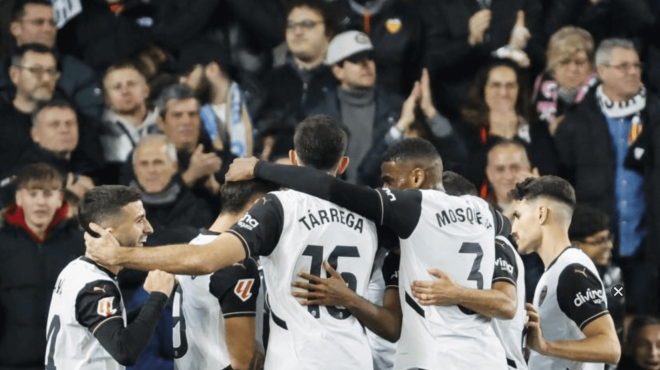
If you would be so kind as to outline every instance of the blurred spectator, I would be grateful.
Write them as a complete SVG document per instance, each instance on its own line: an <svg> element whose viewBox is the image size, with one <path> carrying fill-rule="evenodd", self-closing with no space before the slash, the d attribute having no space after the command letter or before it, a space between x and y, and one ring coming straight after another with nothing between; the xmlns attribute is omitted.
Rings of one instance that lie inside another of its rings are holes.
<svg viewBox="0 0 660 370"><path fill-rule="evenodd" d="M332 72L339 83L338 87L326 93L323 100L312 110L314 114L322 114L331 116L343 124L349 135L349 139L346 155L350 158L351 162L345 173L346 179L353 182L366 183L366 179L358 178L358 169L370 148L384 140L391 142L403 136L402 131L390 132L393 124L397 122L403 101L401 97L376 86L377 76L371 41L365 33L357 31L347 31L334 37L329 45L325 63L331 67ZM378 164L376 171L381 168Z"/></svg>
<svg viewBox="0 0 660 370"><path fill-rule="evenodd" d="M519 141L511 140L502 140L490 148L487 155L486 176L490 185L488 194L485 199L498 210L511 220L513 213L512 201L508 193L515 188L515 184L529 177L539 177L537 169L532 170L525 147Z"/></svg>
<svg viewBox="0 0 660 370"><path fill-rule="evenodd" d="M650 316L637 316L630 324L627 335L622 358L617 368L620 370L656 370L660 369L660 319Z"/></svg>
<svg viewBox="0 0 660 370"><path fill-rule="evenodd" d="M75 225L66 220L67 206L63 202L63 179L57 170L45 164L35 164L25 168L16 179L16 190L15 204L10 205L2 215L4 225L0 229L0 369L44 369L46 346L46 321L51 295L60 271L71 261L84 253L85 249L82 231Z"/></svg>
<svg viewBox="0 0 660 370"><path fill-rule="evenodd" d="M614 286L625 284L619 267L611 263L613 245L612 238L609 228L609 217L603 212L586 206L578 205L573 214L569 232L569 237L572 244L578 247L591 258L597 268L603 284L607 298L607 307L612 316L620 343L623 343L625 308L625 296L613 296Z"/></svg>
<svg viewBox="0 0 660 370"><path fill-rule="evenodd" d="M185 74L180 81L195 90L198 98L203 105L201 109L201 120L216 149L221 150L228 149L235 155L239 157L249 157L253 155L253 126L247 104L246 93L238 83L232 79L229 50L226 46L206 39L201 39L192 42L185 46L181 52L178 62L178 69ZM252 97L253 92L247 94Z"/></svg>
<svg viewBox="0 0 660 370"><path fill-rule="evenodd" d="M15 164L22 153L31 143L30 131L32 126L30 114L35 110L39 102L49 101L53 96L56 83L59 77L59 73L54 55L47 47L39 44L28 44L16 50L12 59L12 64L9 70L10 79L15 89L15 95L0 103L0 115L3 119L3 123L0 127L0 172L2 172Z"/></svg>
<svg viewBox="0 0 660 370"><path fill-rule="evenodd" d="M555 139L564 178L568 179L574 186L578 202L604 211L612 217L621 265L628 290L628 308L644 313L654 308L655 295L648 296L649 291L655 292L657 276L657 240L653 233L647 241L648 221L658 225L660 202L656 189L660 185L657 159L651 160L653 149L660 144L657 128L660 115L660 103L654 95L648 94L641 82L642 65L631 41L620 39L608 39L601 43L596 53L596 69L602 84L591 90L581 104L568 114L556 132ZM648 248L643 248L648 241Z"/></svg>
<svg viewBox="0 0 660 370"><path fill-rule="evenodd" d="M112 66L107 70L103 79L104 93L107 107L103 117L101 142L106 163L112 163L117 164L126 162L130 154L142 137L158 131L157 121L158 113L156 109L148 106L147 100L149 89L145 78L132 63L123 63Z"/></svg>
<svg viewBox="0 0 660 370"><path fill-rule="evenodd" d="M55 99L39 104L32 114L32 124L31 135L33 144L25 150L17 162L17 169L33 163L45 162L58 169L60 173L67 177L66 190L71 192L81 199L85 192L94 187L93 177L95 176L100 164L87 156L85 152L78 150L80 141L79 126L76 114L70 104L62 100Z"/></svg>
<svg viewBox="0 0 660 370"><path fill-rule="evenodd" d="M336 87L337 83L329 68L323 64L329 40L333 37L336 29L335 20L330 14L328 7L322 0L293 0L287 11L287 22L285 36L287 48L289 53L286 64L272 70L266 74L263 81L266 94L263 111L257 119L258 131L265 132L280 129L284 126L291 128L310 113L312 108L322 101L324 94Z"/></svg>
<svg viewBox="0 0 660 370"><path fill-rule="evenodd" d="M482 197L486 196L487 186L485 172L488 150L501 139L517 140L525 147L532 166L538 168L538 173L545 174L556 174L555 151L551 137L546 126L535 120L530 120L531 107L525 83L521 80L518 67L513 62L506 60L495 60L479 72L470 95L470 100L463 108L464 121L454 127L463 135L469 155L465 176L479 188Z"/></svg>
<svg viewBox="0 0 660 370"><path fill-rule="evenodd" d="M57 88L63 92L73 103L79 112L90 117L94 120L100 119L103 108L103 100L99 81L95 72L85 63L71 55L59 52L56 45L57 30L53 12L53 7L50 0L16 0L12 12L9 31L13 37L15 48L35 43L43 45L50 49L54 50L60 75L57 81ZM0 60L0 90L8 90L13 93L13 88L7 70L16 51L13 46Z"/></svg>
<svg viewBox="0 0 660 370"><path fill-rule="evenodd" d="M144 206L155 232L159 234L159 239L165 239L163 233L169 235L173 233L181 234L181 239L190 239L196 236L199 228L210 226L214 219L210 209L204 201L196 197L187 187L182 185L178 176L177 155L176 148L165 135L156 134L147 136L142 139L133 153L133 167L135 174L135 180L131 182L131 186L137 189L141 194Z"/></svg>
<svg viewBox="0 0 660 370"><path fill-rule="evenodd" d="M594 44L593 39L589 33L582 29L567 25L551 36L547 51L547 68L545 72L537 77L534 85L533 102L540 119L548 125L549 131L553 135L564 117L565 113L575 105L582 101L591 87L598 82L594 69Z"/></svg>
<svg viewBox="0 0 660 370"><path fill-rule="evenodd" d="M544 10L545 17L543 28L548 36L565 26L572 25L585 29L592 34L597 43L606 38L619 37L631 38L636 36L642 31L652 26L654 22L653 1L641 0L551 0Z"/></svg>
<svg viewBox="0 0 660 370"><path fill-rule="evenodd" d="M378 0L374 1L360 0L341 0L334 3L344 8L340 17L344 27L365 32L369 37L373 45L373 55L378 76L378 86L384 89L402 96L409 94L415 81L420 77L423 62L424 32L422 24L419 20L421 10L419 2L392 0Z"/></svg>
<svg viewBox="0 0 660 370"><path fill-rule="evenodd" d="M542 31L540 3L536 0L488 0L466 1L446 1L424 0L421 6L421 16L426 28L426 64L435 83L434 92L441 112L453 120L460 116L460 109L468 97L468 93L476 74L483 66L486 59L492 54L506 58L511 58L524 67L533 63L539 66L543 64L544 35Z"/></svg>

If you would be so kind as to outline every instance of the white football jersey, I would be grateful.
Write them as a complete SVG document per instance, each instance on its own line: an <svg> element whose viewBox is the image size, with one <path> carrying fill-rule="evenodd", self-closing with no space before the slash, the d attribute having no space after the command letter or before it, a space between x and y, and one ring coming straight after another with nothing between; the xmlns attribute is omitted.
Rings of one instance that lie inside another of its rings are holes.
<svg viewBox="0 0 660 370"><path fill-rule="evenodd" d="M302 306L292 294L293 289L291 285L293 281L306 281L297 275L302 272L327 277L322 264L326 260L343 276L350 288L365 297L377 246L377 233L374 223L356 214L329 202L291 190L270 193L252 208L230 231L239 236L251 254L260 255L268 291L268 301L271 314L269 338L265 369L309 370L372 369L372 357L365 331L357 319L346 309L339 307Z"/></svg>
<svg viewBox="0 0 660 370"><path fill-rule="evenodd" d="M108 320L123 320L126 326L126 315L123 301L114 274L96 264L86 257L81 257L68 264L59 275L53 294L48 319L46 358L45 370L63 369L72 370L121 370L125 368L115 361L94 336L90 328L96 329Z"/></svg>
<svg viewBox="0 0 660 370"><path fill-rule="evenodd" d="M427 271L434 268L444 271L459 285L476 289L491 289L495 262L495 244L496 226L502 223L501 219L495 220L489 205L481 199L473 196L451 196L438 190L402 190L378 189L383 203L382 224L391 227L401 239L401 257L399 275L399 289L403 315L402 329L396 356L395 370L407 370L411 368L434 369L507 369L505 352L491 325L491 319L459 306L422 306L413 298L410 287L414 280L432 280L437 279Z"/></svg>
<svg viewBox="0 0 660 370"><path fill-rule="evenodd" d="M546 269L539 281L535 291L533 303L541 319L541 327L546 341L575 341L585 339L583 328L597 318L608 314L606 297L601 279L595 266L589 257L576 247L569 247L562 252ZM541 355L535 351L531 351L528 365L530 370L604 370L604 363L583 363Z"/></svg>
<svg viewBox="0 0 660 370"><path fill-rule="evenodd" d="M179 283L173 304L173 343L175 358L175 368L183 370L192 369L200 370L223 369L231 364L226 341L225 322L227 318L243 316L256 316L256 301L260 282L257 266L254 260L248 258L242 263L226 267L211 274L199 276L179 275L177 277ZM203 231L189 244L204 245L216 238L220 234L208 231Z"/></svg>
<svg viewBox="0 0 660 370"><path fill-rule="evenodd" d="M496 335L500 338L505 350L507 358L507 362L510 370L514 369L523 370L527 369L527 364L523 352L523 334L527 317L525 305L526 304L525 289L525 271L522 259L509 240L502 236L497 236L495 242L498 249L497 257L495 265L496 270L493 282L508 280L517 287L517 304L515 316L509 320L498 319L494 318L491 322Z"/></svg>

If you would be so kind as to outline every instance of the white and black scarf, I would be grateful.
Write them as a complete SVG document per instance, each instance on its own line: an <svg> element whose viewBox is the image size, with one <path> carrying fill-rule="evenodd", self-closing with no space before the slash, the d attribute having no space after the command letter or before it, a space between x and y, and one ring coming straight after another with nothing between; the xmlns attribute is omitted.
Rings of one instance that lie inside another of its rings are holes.
<svg viewBox="0 0 660 370"><path fill-rule="evenodd" d="M599 85L596 90L596 98L603 113L607 116L613 118L621 118L633 115L639 115L646 105L646 91L644 86L642 85L640 92L629 100L618 102L613 102L604 94L602 85Z"/></svg>

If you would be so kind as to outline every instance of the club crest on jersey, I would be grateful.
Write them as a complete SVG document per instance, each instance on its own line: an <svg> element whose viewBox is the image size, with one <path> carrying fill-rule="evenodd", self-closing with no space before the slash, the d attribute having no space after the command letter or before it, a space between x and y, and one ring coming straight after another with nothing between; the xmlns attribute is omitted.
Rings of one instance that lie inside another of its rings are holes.
<svg viewBox="0 0 660 370"><path fill-rule="evenodd" d="M113 308L114 297L107 297L100 300L99 300L97 309L97 313L101 316L106 317L110 317L117 313L117 309Z"/></svg>
<svg viewBox="0 0 660 370"><path fill-rule="evenodd" d="M248 230L252 230L258 226L259 222L253 218L252 217L249 213L247 213L239 220L238 224L239 226Z"/></svg>
<svg viewBox="0 0 660 370"><path fill-rule="evenodd" d="M539 299L539 305L540 307L543 303L547 295L547 290L548 290L547 286L544 286L542 289Z"/></svg>
<svg viewBox="0 0 660 370"><path fill-rule="evenodd" d="M237 282L237 283L235 287L234 292L243 302L247 301L252 295L251 290L251 288L254 282L254 279L242 279Z"/></svg>

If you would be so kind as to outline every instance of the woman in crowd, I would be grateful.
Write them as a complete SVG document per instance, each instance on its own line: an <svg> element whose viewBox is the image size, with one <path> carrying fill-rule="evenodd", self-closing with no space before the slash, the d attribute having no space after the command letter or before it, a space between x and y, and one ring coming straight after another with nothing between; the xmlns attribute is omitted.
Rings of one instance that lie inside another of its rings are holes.
<svg viewBox="0 0 660 370"><path fill-rule="evenodd" d="M623 356L617 368L619 370L656 370L660 369L660 319L649 316L639 316L632 321L628 330Z"/></svg>
<svg viewBox="0 0 660 370"><path fill-rule="evenodd" d="M484 197L488 192L485 173L488 149L504 138L521 142L527 151L532 167L537 168L542 175L555 174L556 168L554 144L546 126L536 120L531 120L529 96L517 65L509 60L495 60L480 71L472 88L469 99L462 111L464 121L454 126L463 138L469 156L466 160L465 176L480 188L480 194Z"/></svg>
<svg viewBox="0 0 660 370"><path fill-rule="evenodd" d="M534 86L533 103L540 120L546 123L552 136L562 120L565 113L582 100L590 88L596 84L597 80L594 68L594 42L592 36L583 29L571 26L566 26L554 33L549 41L547 52L547 70L537 77Z"/></svg>

